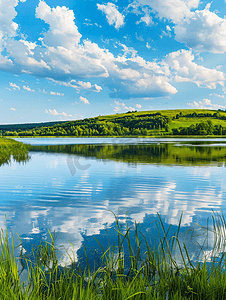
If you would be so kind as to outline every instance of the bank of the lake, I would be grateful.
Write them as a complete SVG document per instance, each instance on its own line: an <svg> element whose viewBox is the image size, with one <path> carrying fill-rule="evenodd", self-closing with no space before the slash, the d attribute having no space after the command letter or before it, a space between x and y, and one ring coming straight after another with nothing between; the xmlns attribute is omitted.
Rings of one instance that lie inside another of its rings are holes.
<svg viewBox="0 0 226 300"><path fill-rule="evenodd" d="M12 139L6 138L0 138L0 166L11 161L11 156L15 161L19 162L23 162L28 160L29 158L29 153L28 155L29 150L31 147L21 142L16 141Z"/></svg>
<svg viewBox="0 0 226 300"><path fill-rule="evenodd" d="M55 245L54 238L50 232L51 243L43 242L33 248L30 254L24 251L22 243L20 245L20 256L16 258L14 247L12 251L10 245L15 245L10 240L7 231L1 233L0 268L0 293L1 299L39 300L99 300L127 300L132 299L136 300L157 299L162 300L169 299L180 300L184 299L200 300L204 299L211 300L225 299L226 293L226 278L225 267L226 263L224 233L226 224L223 216L217 213L213 213L213 229L204 228L204 234L213 234L216 241L213 249L208 253L202 252L202 245L197 245L199 251L195 261L188 252L186 244L180 241L179 235L181 219L178 225L178 229L170 239L168 236L168 232L164 227L160 216L153 229L159 231L160 243L155 247L151 247L143 234L139 232L139 224L134 223L135 237L135 243L131 238L130 232L131 228L127 227L126 231L120 229L120 222L116 216L116 223L115 234L118 238L118 243L105 248L97 241L102 252L101 260L93 263L91 267L88 262L88 258L86 254L86 264L74 261L72 256L68 253L70 264L64 264L58 257L58 250ZM21 277L26 269L26 281ZM124 253L125 247L129 248L129 254ZM189 230L194 231L194 227ZM145 248L145 252L140 249Z"/></svg>

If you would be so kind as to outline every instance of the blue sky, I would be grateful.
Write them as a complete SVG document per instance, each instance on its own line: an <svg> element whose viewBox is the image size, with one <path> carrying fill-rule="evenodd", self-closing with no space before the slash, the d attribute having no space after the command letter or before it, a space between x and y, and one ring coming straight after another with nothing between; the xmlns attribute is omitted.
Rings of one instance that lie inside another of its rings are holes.
<svg viewBox="0 0 226 300"><path fill-rule="evenodd" d="M226 109L226 66L225 62L226 42L226 3L222 0L216 0L212 2L195 0L121 0L108 2L96 0L44 0L0 0L0 124L62 120L71 120L101 115L125 112L129 110L152 110L156 109L195 108Z"/></svg>

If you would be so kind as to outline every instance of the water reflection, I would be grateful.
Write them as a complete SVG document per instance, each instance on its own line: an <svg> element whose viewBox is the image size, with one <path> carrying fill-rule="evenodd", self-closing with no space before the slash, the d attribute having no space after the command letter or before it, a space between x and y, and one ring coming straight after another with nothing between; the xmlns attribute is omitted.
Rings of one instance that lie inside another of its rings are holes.
<svg viewBox="0 0 226 300"><path fill-rule="evenodd" d="M11 151L4 149L0 149L0 167L5 164L9 164L13 161L20 163L24 163L28 162L30 158L29 153L27 149L17 149L13 148L9 150Z"/></svg>
<svg viewBox="0 0 226 300"><path fill-rule="evenodd" d="M225 203L226 195L224 164L226 152L226 148L218 146L214 147L191 145L176 146L169 144L137 145L76 145L35 147L31 153L31 160L26 165L18 165L15 161L10 165L5 165L0 168L0 226L4 228L4 217L7 216L8 225L14 234L18 232L28 249L32 244L48 238L48 227L51 232L56 231L56 246L63 245L73 251L75 258L80 255L80 250L85 240L91 247L97 247L92 244L94 235L101 240L104 247L108 240L105 230L107 229L111 238L113 239L114 216L110 211L117 213L119 208L119 218L124 225L126 211L129 225L136 221L141 223L141 230L148 235L151 242L158 234L154 228L152 221L156 219L156 213L159 212L166 227L171 224L176 228L182 211L184 211L182 226L185 230L196 222L202 225L206 223L206 217L211 216L211 209L226 209ZM76 171L73 175L68 167L68 157L70 157ZM89 166L89 168L79 168L74 162L78 162L82 166ZM190 248L194 250L191 243ZM70 248L72 243L74 248Z"/></svg>
<svg viewBox="0 0 226 300"><path fill-rule="evenodd" d="M187 145L182 143L178 144L165 143L163 144L149 144L127 145L111 145L107 144L99 145L89 144L67 145L45 146L33 146L32 151L45 152L60 153L75 154L78 156L86 157L104 160L112 160L121 162L125 162L133 164L143 163L144 164L150 164L157 163L155 164L184 165L207 165L211 164L220 165L226 161L226 148L225 144L215 146L204 143L203 144L194 142L194 144ZM77 161L78 167L86 169L89 166L81 166Z"/></svg>

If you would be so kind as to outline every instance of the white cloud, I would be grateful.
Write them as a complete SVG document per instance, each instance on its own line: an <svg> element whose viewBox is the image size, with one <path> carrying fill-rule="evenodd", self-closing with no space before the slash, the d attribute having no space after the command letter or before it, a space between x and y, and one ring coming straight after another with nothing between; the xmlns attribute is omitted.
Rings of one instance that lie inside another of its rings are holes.
<svg viewBox="0 0 226 300"><path fill-rule="evenodd" d="M140 74L140 79L129 78L125 80L121 80L118 78L109 79L107 86L111 89L110 97L115 98L127 99L132 98L144 98L149 96L156 97L163 97L169 94L174 94L177 92L176 88L171 85L168 78L164 76L153 76L146 74Z"/></svg>
<svg viewBox="0 0 226 300"><path fill-rule="evenodd" d="M220 104L215 104L211 103L211 100L204 98L203 101L198 101L200 102L193 101L192 103L188 103L186 104L194 108L207 109L215 109L213 110L221 109L225 109L226 107L226 106L218 105Z"/></svg>
<svg viewBox="0 0 226 300"><path fill-rule="evenodd" d="M185 19L181 22L175 26L176 40L182 43L184 43L189 47L199 51L210 51L216 53L224 53L226 50L226 20L221 18L214 13L209 11L210 5L209 3L204 10L197 10L190 15L189 18Z"/></svg>
<svg viewBox="0 0 226 300"><path fill-rule="evenodd" d="M97 92L100 92L102 89L102 87L97 85L98 84L94 84L95 87Z"/></svg>
<svg viewBox="0 0 226 300"><path fill-rule="evenodd" d="M96 77L103 79L103 83L110 91L110 97L123 99L130 98L164 97L176 93L177 89L173 85L173 79L178 82L182 81L193 82L202 87L215 88L218 83L223 86L225 78L223 72L202 67L193 62L194 58L189 51L182 52L182 51L170 53L163 61L147 61L138 55L136 51L121 44L117 44L119 52L122 46L122 53L115 57L109 50L100 48L97 44L87 40L81 41L81 36L74 21L74 12L65 7L50 8L44 1L40 1L36 11L36 16L49 24L49 29L43 35L41 42L33 43L21 40L13 40L13 35L9 38L5 31L4 35L5 51L14 59L10 62L8 57L0 57L0 70L8 70L19 73L22 72L35 76L48 78L59 84L75 88L78 92L81 90L86 90L98 92L102 91L102 86L90 82L87 78L92 78L93 81ZM175 0L178 5L182 3L189 9L195 6L196 0L189 1L189 4L179 0ZM155 9L154 1L141 0L140 4L148 5L149 8ZM172 2L167 2L163 0L162 5L173 7ZM17 2L8 1L12 6ZM147 47L151 46L147 43Z"/></svg>
<svg viewBox="0 0 226 300"><path fill-rule="evenodd" d="M148 10L143 17L141 17L140 21L137 21L136 23L137 25L143 22L148 26L153 25L154 23L151 16L149 15L150 13Z"/></svg>
<svg viewBox="0 0 226 300"><path fill-rule="evenodd" d="M43 42L48 44L48 45L53 47L60 46L67 48L73 47L80 42L81 35L78 31L78 29L74 22L74 14L72 10L70 10L64 6L60 7L53 8L51 9L44 1L40 1L38 6L36 9L36 17L41 19L50 25L50 30L44 33L44 37Z"/></svg>
<svg viewBox="0 0 226 300"><path fill-rule="evenodd" d="M50 93L51 95L64 96L64 93L62 93L50 91Z"/></svg>
<svg viewBox="0 0 226 300"><path fill-rule="evenodd" d="M151 46L147 41L146 46L148 49L151 49Z"/></svg>
<svg viewBox="0 0 226 300"><path fill-rule="evenodd" d="M26 47L27 45L27 47L29 54L33 55L35 53L31 50L34 50L37 46L36 41L35 43L24 40L21 39L20 42L22 42Z"/></svg>
<svg viewBox="0 0 226 300"><path fill-rule="evenodd" d="M10 87L12 87L15 91L16 89L20 90L20 87L14 83L10 82L9 85L10 83Z"/></svg>
<svg viewBox="0 0 226 300"><path fill-rule="evenodd" d="M199 0L136 0L135 2L134 0L135 6L151 7L150 8L155 12L156 12L160 19L164 18L170 20L174 22L178 22L184 18L185 17L189 17L191 14L191 9L196 8L197 8L199 4Z"/></svg>
<svg viewBox="0 0 226 300"><path fill-rule="evenodd" d="M52 109L47 110L46 108L45 112L52 115L57 116L57 115L61 115L66 117L68 115L64 112L60 113L59 112L58 113L56 109L50 110Z"/></svg>
<svg viewBox="0 0 226 300"><path fill-rule="evenodd" d="M83 102L85 104L90 104L90 102L88 101L89 100L84 97L80 96L79 100L80 98L80 102Z"/></svg>
<svg viewBox="0 0 226 300"><path fill-rule="evenodd" d="M150 62L137 55L133 49L129 49L124 45L122 45L124 54L120 54L116 57L106 49L102 49L96 44L86 40L82 43L78 44L80 40L80 35L74 22L74 12L63 7L52 8L41 0L36 10L36 15L50 25L49 29L44 35L41 46L34 43L28 43L21 40L14 40L10 39L6 45L6 50L14 60L11 66L11 71L23 72L29 74L40 77L46 77L51 79L58 83L73 87L78 91L84 89L100 92L102 87L96 84L79 80L75 80L75 78L100 77L105 78L104 83L110 90L110 96L118 98L151 97L165 96L178 92L170 83L169 72L168 65L164 62ZM4 68L0 62L0 70L10 66L5 63Z"/></svg>
<svg viewBox="0 0 226 300"><path fill-rule="evenodd" d="M169 77L170 73L167 63L164 61L160 62L154 61L153 62L145 61L142 57L138 56L135 50L129 48L122 44L124 55L118 57L114 60L114 64L109 65L108 72L109 70L109 77L105 79L104 84L111 90L110 97L115 98L127 99L132 98L157 97L161 97L166 96L170 94L174 94L177 92L176 88L172 86L169 82L170 81Z"/></svg>
<svg viewBox="0 0 226 300"><path fill-rule="evenodd" d="M114 109L115 112L118 112L122 110L122 109L124 110L135 111L135 108L134 108L130 106L129 107L125 105L125 104L124 102L120 103L120 102L115 100L114 103L117 105Z"/></svg>
<svg viewBox="0 0 226 300"><path fill-rule="evenodd" d="M16 109L12 107L9 109L12 111L16 111Z"/></svg>
<svg viewBox="0 0 226 300"><path fill-rule="evenodd" d="M16 17L17 13L15 9L16 5L17 7L18 1L16 0L9 0L7 1L0 1L0 37L6 36L11 37L15 36L18 26L19 25L12 21Z"/></svg>
<svg viewBox="0 0 226 300"><path fill-rule="evenodd" d="M215 53L224 53L226 50L226 19L219 17L215 12L210 12L210 4L209 2L203 10L197 10L199 4L199 0L190 0L192 1L184 0L135 0L133 3L133 12L137 13L139 7L145 13L139 22L144 21L147 17L151 18L150 11L157 13L160 19L164 18L172 21L176 24L175 28L176 40L187 45L190 48L200 51L209 51ZM166 25L167 32L163 32L163 35L169 35L171 29L169 25ZM196 9L195 11L191 11L192 9Z"/></svg>
<svg viewBox="0 0 226 300"><path fill-rule="evenodd" d="M220 95L215 93L209 95L212 96L213 95L219 98L225 98L225 96L224 95Z"/></svg>
<svg viewBox="0 0 226 300"><path fill-rule="evenodd" d="M142 108L142 106L143 105L139 104L134 105L139 109L140 108Z"/></svg>
<svg viewBox="0 0 226 300"><path fill-rule="evenodd" d="M117 106L113 109L115 112L120 112L121 111L121 107Z"/></svg>
<svg viewBox="0 0 226 300"><path fill-rule="evenodd" d="M108 20L109 25L112 25L117 29L123 26L124 24L124 15L121 14L118 10L116 5L112 3L109 2L105 5L97 4L97 8L106 14L107 22Z"/></svg>
<svg viewBox="0 0 226 300"><path fill-rule="evenodd" d="M193 61L195 57L194 56L191 51L185 50L177 50L179 51L173 52L166 56L166 61L170 67L175 73L175 82L194 82L199 87L205 87L211 89L215 89L217 84L224 86L225 77L223 72L219 71L215 69L210 69L200 65L198 65Z"/></svg>
<svg viewBox="0 0 226 300"><path fill-rule="evenodd" d="M58 84L63 85L69 87L75 88L78 92L82 90L89 90L95 92L100 92L102 89L102 87L97 85L97 84L92 85L90 82L78 81L77 81L73 79L69 82L51 80Z"/></svg>
<svg viewBox="0 0 226 300"><path fill-rule="evenodd" d="M42 92L43 94L47 94L47 92L44 88L43 90L39 89L39 92Z"/></svg>
<svg viewBox="0 0 226 300"><path fill-rule="evenodd" d="M24 89L30 92L35 92L35 90L32 90L29 86L25 86L24 84L23 89Z"/></svg>
<svg viewBox="0 0 226 300"><path fill-rule="evenodd" d="M17 14L15 8L18 4L18 0L10 0L8 1L0 1L0 66L1 70L6 71L10 71L10 70L14 71L13 66L13 60L6 55L4 57L2 53L4 51L7 41L13 39L17 34L18 24L13 21Z"/></svg>
<svg viewBox="0 0 226 300"><path fill-rule="evenodd" d="M139 42L144 42L144 38L142 36L138 36L137 31L135 34L137 40L141 41Z"/></svg>

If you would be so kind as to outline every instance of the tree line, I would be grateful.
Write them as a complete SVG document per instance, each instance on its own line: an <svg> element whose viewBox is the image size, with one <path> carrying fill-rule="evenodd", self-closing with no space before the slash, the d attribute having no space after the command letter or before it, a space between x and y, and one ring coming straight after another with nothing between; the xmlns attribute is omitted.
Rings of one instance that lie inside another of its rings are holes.
<svg viewBox="0 0 226 300"><path fill-rule="evenodd" d="M104 117L88 118L81 120L53 123L49 126L42 126L39 124L35 127L30 124L24 124L19 128L19 124L15 125L0 125L0 136L13 136L17 137L36 136L54 136L58 137L63 136L85 137L112 136L141 136L164 135L226 135L226 127L219 125L213 125L212 119L226 120L226 115L219 112L203 112L199 113L195 111L188 113L180 112L170 117L162 114L160 112L154 113L138 114L130 112L126 114L112 117ZM180 126L179 128L175 128L171 125L172 121L176 120L183 125L183 121L185 118L194 119L194 123L197 118L199 118L199 122L189 126ZM200 118L204 119L200 123Z"/></svg>
<svg viewBox="0 0 226 300"><path fill-rule="evenodd" d="M168 117L164 116L160 113L158 113L151 115L135 116L134 114L109 120L98 118L93 118L81 120L65 122L66 123L56 124L52 126L47 126L32 128L25 129L4 130L0 130L0 134L3 136L73 136L77 137L84 136L111 136L144 135L148 135L150 130L164 130L171 120Z"/></svg>

